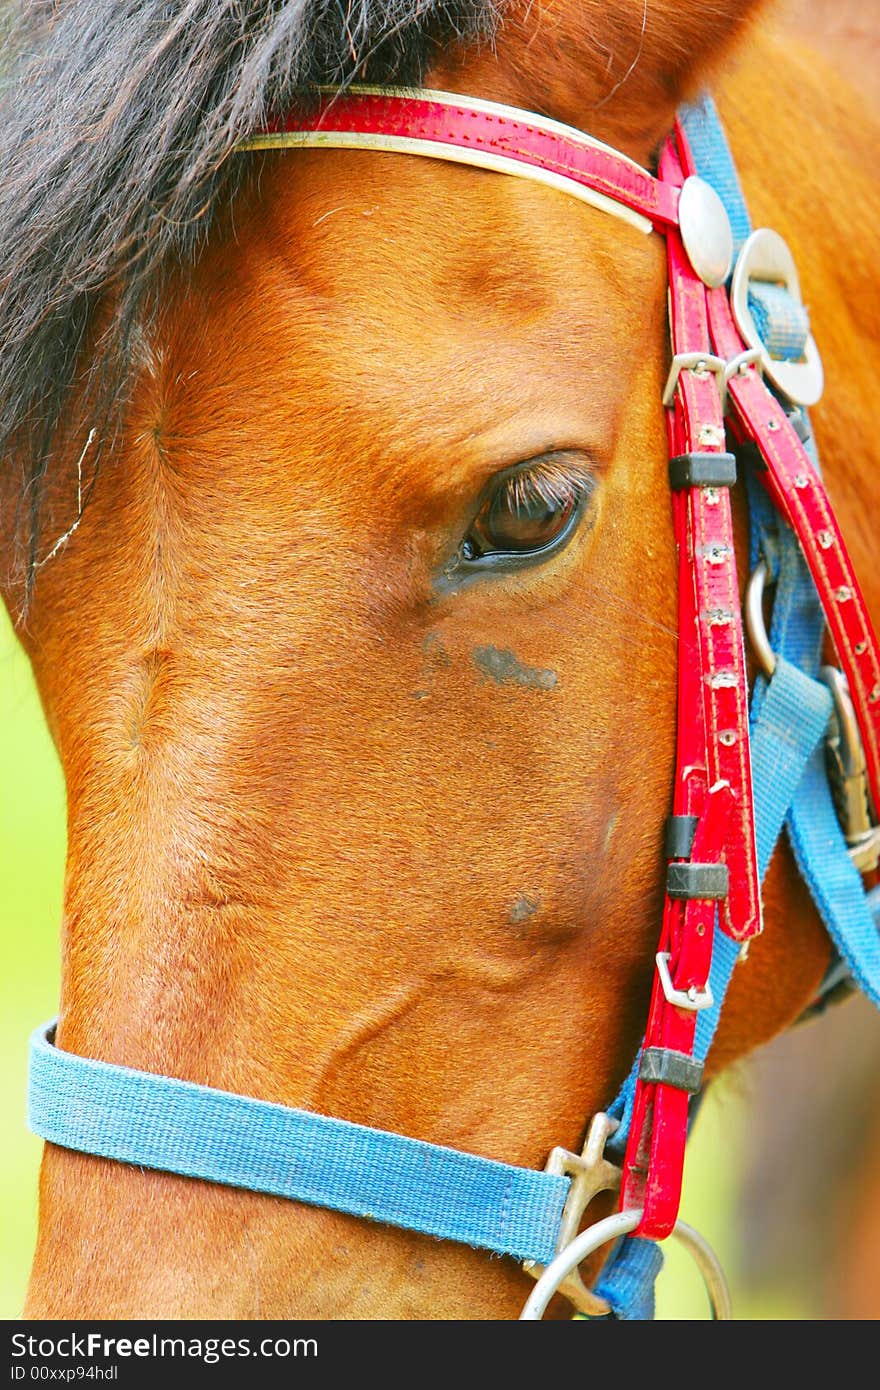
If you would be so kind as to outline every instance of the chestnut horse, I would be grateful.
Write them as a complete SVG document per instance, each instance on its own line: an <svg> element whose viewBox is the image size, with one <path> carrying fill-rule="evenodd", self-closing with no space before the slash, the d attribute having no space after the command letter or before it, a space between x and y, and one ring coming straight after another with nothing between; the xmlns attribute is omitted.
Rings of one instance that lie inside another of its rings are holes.
<svg viewBox="0 0 880 1390"><path fill-rule="evenodd" d="M880 206L871 177L877 130L847 81L743 0L692 6L673 0L509 0L495 20L491 2L363 4L347 14L310 3L66 4L31 6L2 124L2 380L4 595L30 657L66 777L69 827L59 1044L68 1051L318 1111L538 1169L553 1144L579 1149L587 1117L608 1104L628 1071L644 1026L662 898L660 828L670 805L676 690L676 590L660 391L668 364L663 242L530 182L437 161L360 151L231 154L233 142L311 81L416 81L541 112L585 130L649 166L680 102L713 85L756 225L774 225L793 247L826 367L826 394L814 417L829 487L874 616L880 612L873 514L880 486L872 459ZM511 1318L532 1285L513 1261L325 1211L48 1147L43 1164L39 1239L27 1310L30 1317ZM765 883L765 931L736 975L708 1071L714 1074L787 1026L813 997L830 945L782 848ZM535 559L450 579L449 559L470 535Z"/></svg>

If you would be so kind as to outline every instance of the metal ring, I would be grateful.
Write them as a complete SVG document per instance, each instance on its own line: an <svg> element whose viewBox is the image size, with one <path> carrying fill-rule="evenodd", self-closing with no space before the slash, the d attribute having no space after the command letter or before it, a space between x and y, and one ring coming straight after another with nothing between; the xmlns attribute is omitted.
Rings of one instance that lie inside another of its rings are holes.
<svg viewBox="0 0 880 1390"><path fill-rule="evenodd" d="M565 1279L585 1258L603 1245L635 1230L642 1220L643 1211L639 1209L617 1213L595 1224L579 1235L548 1265L525 1304L519 1320L541 1320L549 1302ZM731 1305L729 1289L719 1261L711 1247L695 1229L686 1223L677 1221L672 1233L693 1257L705 1284L713 1320L730 1320Z"/></svg>
<svg viewBox="0 0 880 1390"><path fill-rule="evenodd" d="M768 681L773 677L776 668L777 658L770 645L763 614L763 595L769 573L767 563L763 559L758 562L749 579L746 589L744 606L746 627L752 648L762 672Z"/></svg>

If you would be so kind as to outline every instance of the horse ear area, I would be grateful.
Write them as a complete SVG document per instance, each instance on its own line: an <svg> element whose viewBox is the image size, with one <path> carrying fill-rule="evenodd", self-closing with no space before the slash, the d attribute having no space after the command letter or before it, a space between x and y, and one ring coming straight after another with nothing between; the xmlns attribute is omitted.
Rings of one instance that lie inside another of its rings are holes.
<svg viewBox="0 0 880 1390"><path fill-rule="evenodd" d="M696 5L684 0L515 0L500 9L500 20L492 50L466 50L443 60L439 69L431 73L428 85L440 85L535 110L591 133L646 164L669 129L678 106L701 90L745 34L768 0L718 0Z"/></svg>

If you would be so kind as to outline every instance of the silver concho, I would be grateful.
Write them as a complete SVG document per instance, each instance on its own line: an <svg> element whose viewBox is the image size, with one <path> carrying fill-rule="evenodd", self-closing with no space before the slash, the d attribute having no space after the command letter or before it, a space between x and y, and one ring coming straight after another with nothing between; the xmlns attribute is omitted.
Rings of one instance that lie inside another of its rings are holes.
<svg viewBox="0 0 880 1390"><path fill-rule="evenodd" d="M686 179L681 189L678 214L681 237L692 267L704 284L712 289L724 284L729 274L733 259L734 242L729 218L721 198L709 184L696 175Z"/></svg>

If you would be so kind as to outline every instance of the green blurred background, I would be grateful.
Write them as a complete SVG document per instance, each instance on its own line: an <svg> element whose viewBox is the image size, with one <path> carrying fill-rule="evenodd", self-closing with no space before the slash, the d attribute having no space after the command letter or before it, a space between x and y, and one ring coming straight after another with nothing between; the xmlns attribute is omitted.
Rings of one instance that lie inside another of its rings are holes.
<svg viewBox="0 0 880 1390"><path fill-rule="evenodd" d="M62 898L65 845L64 787L58 762L44 722L26 658L11 633L5 611L0 604L0 915L0 1054L3 1060L0 1101L5 1118L0 1163L0 1313L6 1319L19 1315L36 1226L36 1184L41 1144L26 1129L25 1100L27 1045L30 1031L57 1010L59 969L58 940Z"/></svg>
<svg viewBox="0 0 880 1390"><path fill-rule="evenodd" d="M0 886L2 970L2 1107L6 1116L0 1172L0 1231L0 1317L19 1317L36 1228L36 1197L40 1144L26 1129L25 1106L27 1043L30 1031L56 1011L59 973L58 944L64 865L64 788L55 753L46 730L29 667L3 613L0 635ZM764 1291L758 1306L736 1279L739 1266L736 1212L740 1152L748 1122L746 1091L741 1082L721 1088L707 1100L689 1155L683 1215L700 1229L715 1246L734 1279L738 1315L771 1317L807 1315L796 1297L776 1290ZM699 1280L685 1257L671 1247L660 1290L660 1314L667 1318L703 1317L705 1306Z"/></svg>

